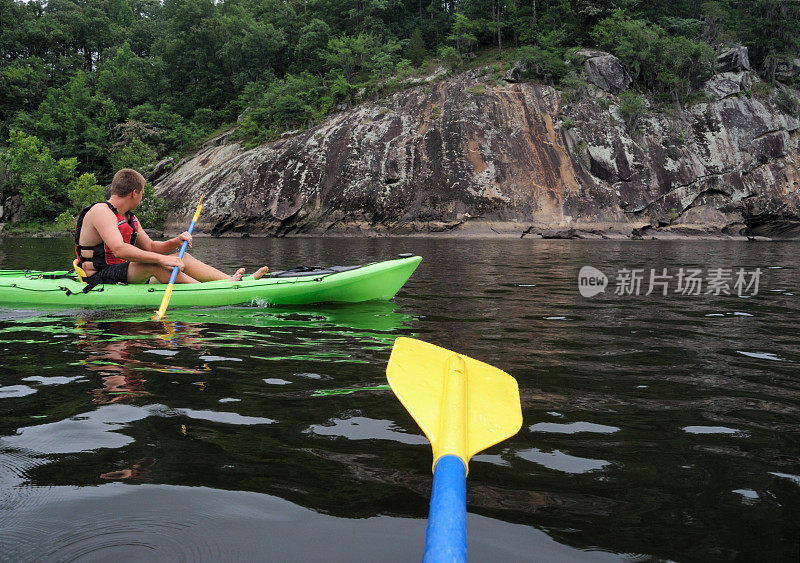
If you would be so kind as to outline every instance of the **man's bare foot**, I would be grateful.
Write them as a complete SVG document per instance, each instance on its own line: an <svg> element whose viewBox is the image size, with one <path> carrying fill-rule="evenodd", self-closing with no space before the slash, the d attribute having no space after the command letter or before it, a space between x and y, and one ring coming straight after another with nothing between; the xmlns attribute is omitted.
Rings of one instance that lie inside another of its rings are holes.
<svg viewBox="0 0 800 563"><path fill-rule="evenodd" d="M265 275L269 270L268 266L264 266L264 267L258 269L252 276L254 280L255 280L259 279Z"/></svg>
<svg viewBox="0 0 800 563"><path fill-rule="evenodd" d="M240 281L245 271L245 269L243 268L239 268L234 275L230 276L228 279L233 282Z"/></svg>

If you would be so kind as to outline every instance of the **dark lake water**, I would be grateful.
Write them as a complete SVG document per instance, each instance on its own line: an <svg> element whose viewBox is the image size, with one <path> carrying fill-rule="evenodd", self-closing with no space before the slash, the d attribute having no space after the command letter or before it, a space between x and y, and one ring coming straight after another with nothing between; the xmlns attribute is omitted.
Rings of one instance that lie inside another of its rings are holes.
<svg viewBox="0 0 800 563"><path fill-rule="evenodd" d="M224 268L364 263L411 251L425 257L420 267L393 302L297 309L244 308L169 310L165 322L148 321L151 311L0 311L0 561L247 560L412 561L422 555L431 479L431 449L409 415L386 387L385 367L396 336L421 338L502 368L519 380L524 422L520 434L472 458L468 482L468 539L472 561L723 560L797 561L800 541L800 287L800 246L790 243L408 239L197 239L193 254ZM70 265L69 240L0 239L0 268L64 269ZM714 268L733 268L728 295L676 293L677 275L681 267L712 277ZM577 277L582 265L596 266L610 278L605 292L588 299L579 295ZM615 295L615 283L622 269L643 269L641 295ZM758 290L737 295L735 270L761 271ZM651 268L663 274L675 277L646 296Z"/></svg>

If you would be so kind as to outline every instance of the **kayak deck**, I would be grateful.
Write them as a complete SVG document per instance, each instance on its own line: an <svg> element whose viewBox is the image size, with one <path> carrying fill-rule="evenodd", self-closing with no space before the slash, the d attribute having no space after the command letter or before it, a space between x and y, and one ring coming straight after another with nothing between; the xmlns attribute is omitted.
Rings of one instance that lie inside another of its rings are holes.
<svg viewBox="0 0 800 563"><path fill-rule="evenodd" d="M354 267L338 267L277 272L257 280L247 276L238 282L218 281L195 284L175 284L169 307L214 306L253 304L264 306L299 305L322 303L350 303L391 299L415 271L422 258L414 255L402 255L398 258ZM100 284L87 293L82 292L86 285L76 279L68 272L35 272L3 269L0 273L0 304L13 308L36 307L76 307L107 308L158 307L168 284Z"/></svg>

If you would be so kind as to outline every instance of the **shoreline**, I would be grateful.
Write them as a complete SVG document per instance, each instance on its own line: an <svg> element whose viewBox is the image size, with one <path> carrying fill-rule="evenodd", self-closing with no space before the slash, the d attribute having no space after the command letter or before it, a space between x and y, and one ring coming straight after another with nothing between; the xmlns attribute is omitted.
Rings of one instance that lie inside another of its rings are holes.
<svg viewBox="0 0 800 563"><path fill-rule="evenodd" d="M399 228L377 229L360 225L324 230L310 230L306 232L267 233L231 232L216 234L206 231L194 232L194 238L417 238L505 239L625 241L670 240L695 241L775 242L800 242L800 232L791 232L786 235L768 236L757 234L737 234L724 231L717 226L699 225L674 225L666 227L618 225L599 229L597 225L581 225L564 228L546 228L516 223L486 223L465 228L441 228L439 224L413 225L411 229ZM71 231L49 232L5 232L0 229L0 238L70 238L74 235ZM182 231L171 228L164 231L146 230L152 239L163 239L175 237Z"/></svg>
<svg viewBox="0 0 800 563"><path fill-rule="evenodd" d="M517 221L496 221L475 218L456 220L413 221L401 224L371 224L366 221L337 222L325 225L293 225L288 227L252 224L219 233L212 232L216 223L199 221L196 237L206 236L224 238L312 238L319 237L342 238L438 238L492 239L499 238L563 239L584 240L732 240L737 241L800 240L800 224L776 221L749 228L743 223L692 223L656 224L650 221L632 222L571 222L541 223ZM164 232L173 237L182 231L182 223L172 221L167 223ZM259 226L262 232L255 232Z"/></svg>

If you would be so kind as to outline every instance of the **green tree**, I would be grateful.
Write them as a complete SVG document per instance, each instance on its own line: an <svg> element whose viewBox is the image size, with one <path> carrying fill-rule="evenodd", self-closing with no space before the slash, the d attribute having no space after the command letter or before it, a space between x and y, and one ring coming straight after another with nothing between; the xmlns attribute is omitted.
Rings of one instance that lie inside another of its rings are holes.
<svg viewBox="0 0 800 563"><path fill-rule="evenodd" d="M473 47L479 41L473 32L476 27L474 23L462 13L456 13L453 22L451 33L447 38L449 41L454 43L458 52L462 54L466 52L471 51Z"/></svg>
<svg viewBox="0 0 800 563"><path fill-rule="evenodd" d="M128 109L144 102L151 90L150 79L153 73L151 62L135 55L127 41L120 46L111 49L109 55L103 62L98 73L98 92Z"/></svg>
<svg viewBox="0 0 800 563"><path fill-rule="evenodd" d="M108 0L106 7L106 11L109 18L113 24L119 27L128 27L134 22L134 10L127 0Z"/></svg>
<svg viewBox="0 0 800 563"><path fill-rule="evenodd" d="M5 66L0 66L0 136L5 139L7 135L7 125L13 118L16 113L21 111L30 112L35 110L43 99L46 91L48 77L47 72L42 60L37 57L15 59Z"/></svg>
<svg viewBox="0 0 800 563"><path fill-rule="evenodd" d="M396 41L391 39L381 40L374 34L360 34L356 36L342 35L344 36L329 39L328 50L324 56L331 66L341 69L348 81L352 81L357 73L367 71L374 71L383 79L391 69L397 58L397 53L402 46Z"/></svg>
<svg viewBox="0 0 800 563"><path fill-rule="evenodd" d="M239 3L215 3L210 0L164 0L164 11L167 21L167 32L159 37L153 45L154 54L165 61L165 71L169 78L170 102L180 115L189 116L196 107L206 107L223 111L247 83L258 78L263 70L280 63L278 55L286 46L283 32L274 28L272 24L259 20Z"/></svg>
<svg viewBox="0 0 800 563"><path fill-rule="evenodd" d="M370 45L365 57L364 68L377 76L381 80L385 79L388 74L392 72L397 61L397 54L401 49L401 44L394 40L386 40L382 43L375 42Z"/></svg>
<svg viewBox="0 0 800 563"><path fill-rule="evenodd" d="M291 128L305 127L323 114L322 109L326 92L321 79L308 73L304 73L297 75L288 75L283 79L277 79L268 74L262 81L248 84L238 104L251 110L240 124L237 133L240 138L250 139L253 143L276 137L279 133Z"/></svg>
<svg viewBox="0 0 800 563"><path fill-rule="evenodd" d="M638 129L641 119L645 114L647 110L647 104L645 99L640 95L628 89L620 95L620 100L619 111L629 132L633 132Z"/></svg>
<svg viewBox="0 0 800 563"><path fill-rule="evenodd" d="M361 68L370 44L375 41L375 37L365 34L361 34L357 36L351 36L345 35L338 37L331 38L328 43L328 50L324 55L327 62L332 66L340 68L349 82Z"/></svg>
<svg viewBox="0 0 800 563"><path fill-rule="evenodd" d="M108 170L108 156L114 127L124 110L110 99L95 91L92 82L94 76L79 70L63 88L50 88L46 98L32 114L19 113L16 119L18 126L40 138L49 145L57 157L76 157L84 170Z"/></svg>
<svg viewBox="0 0 800 563"><path fill-rule="evenodd" d="M78 159L55 159L48 148L36 137L17 130L11 130L8 142L8 150L2 154L11 178L10 184L22 197L25 219L34 222L50 222L69 207L69 203L67 186L73 181Z"/></svg>
<svg viewBox="0 0 800 563"><path fill-rule="evenodd" d="M150 146L161 155L172 152L184 150L200 141L203 137L203 130L195 124L176 113L170 104L162 104L156 107L152 103L148 102L129 110L127 121L118 125L116 129L118 134L117 141L112 148L117 149L117 143L128 144L135 136Z"/></svg>
<svg viewBox="0 0 800 563"><path fill-rule="evenodd" d="M90 173L85 173L70 183L67 189L67 193L71 206L70 214L75 215L85 207L95 202L102 201L106 199L104 188L98 184L94 174Z"/></svg>
<svg viewBox="0 0 800 563"><path fill-rule="evenodd" d="M609 17L604 19L595 26L593 34L598 47L607 50L617 56L631 73L632 77L646 88L651 90L665 98L680 102L710 77L713 70L714 58L713 52L707 44L679 35L671 35L658 26L641 19L632 19L621 10L617 10Z"/></svg>
<svg viewBox="0 0 800 563"><path fill-rule="evenodd" d="M521 62L526 70L525 77L538 79L550 84L558 83L565 76L567 68L562 58L558 53L535 46L526 46L519 48L515 54L515 58Z"/></svg>
<svg viewBox="0 0 800 563"><path fill-rule="evenodd" d="M487 27L495 38L499 53L502 53L503 48L502 41L502 30L507 24L505 20L513 6L513 0L491 0L491 19Z"/></svg>
<svg viewBox="0 0 800 563"><path fill-rule="evenodd" d="M110 156L112 170L118 170L122 168L131 168L145 174L152 169L158 159L158 155L155 150L137 137L133 137L127 144L120 146Z"/></svg>
<svg viewBox="0 0 800 563"><path fill-rule="evenodd" d="M425 58L427 53L423 36L419 27L415 28L407 45L405 53L407 59L409 59L414 66L417 67L422 63Z"/></svg>
<svg viewBox="0 0 800 563"><path fill-rule="evenodd" d="M149 229L163 230L168 212L168 204L164 199L157 196L151 182L146 182L142 200L136 211L136 215L142 225Z"/></svg>
<svg viewBox="0 0 800 563"><path fill-rule="evenodd" d="M265 66L283 67L280 55L287 47L284 31L275 28L271 24L259 21L245 11L238 9L225 14L221 21L221 26L226 39L218 54L223 76L230 76L233 88L230 93L226 93L225 100L233 99L233 94L249 82L258 78ZM216 105L208 103L197 104L201 107L220 108L218 100Z"/></svg>
<svg viewBox="0 0 800 563"><path fill-rule="evenodd" d="M774 80L778 65L783 62L788 62L798 57L800 50L800 3L790 0L742 0L729 3L730 17L727 23L743 41L748 48L751 62L767 79Z"/></svg>
<svg viewBox="0 0 800 563"><path fill-rule="evenodd" d="M560 45L579 45L586 40L586 28L581 24L580 16L573 6L578 6L569 0L555 0L547 2L541 2L540 14L532 31L533 40L540 46L544 48L551 48L556 42ZM553 35L547 41L542 40L549 35Z"/></svg>
<svg viewBox="0 0 800 563"><path fill-rule="evenodd" d="M166 33L167 28L162 3L158 0L129 0L134 16L132 23L125 28L125 40L129 42L134 53L149 60L155 65L163 61L154 56L152 49L157 40ZM149 77L151 81L164 82L157 74Z"/></svg>
<svg viewBox="0 0 800 563"><path fill-rule="evenodd" d="M315 18L302 28L295 48L295 52L298 62L298 67L303 66L297 70L307 70L313 72L319 72L324 67L326 49L331 36L331 29L329 25L320 19Z"/></svg>
<svg viewBox="0 0 800 563"><path fill-rule="evenodd" d="M451 71L454 72L459 69L462 63L462 58L460 53L452 46L442 46L439 51L439 56Z"/></svg>
<svg viewBox="0 0 800 563"><path fill-rule="evenodd" d="M326 114L333 110L340 104L349 104L353 99L355 91L354 86L350 84L344 76L333 71L326 76L326 82L330 85L328 95L322 98L321 109Z"/></svg>

